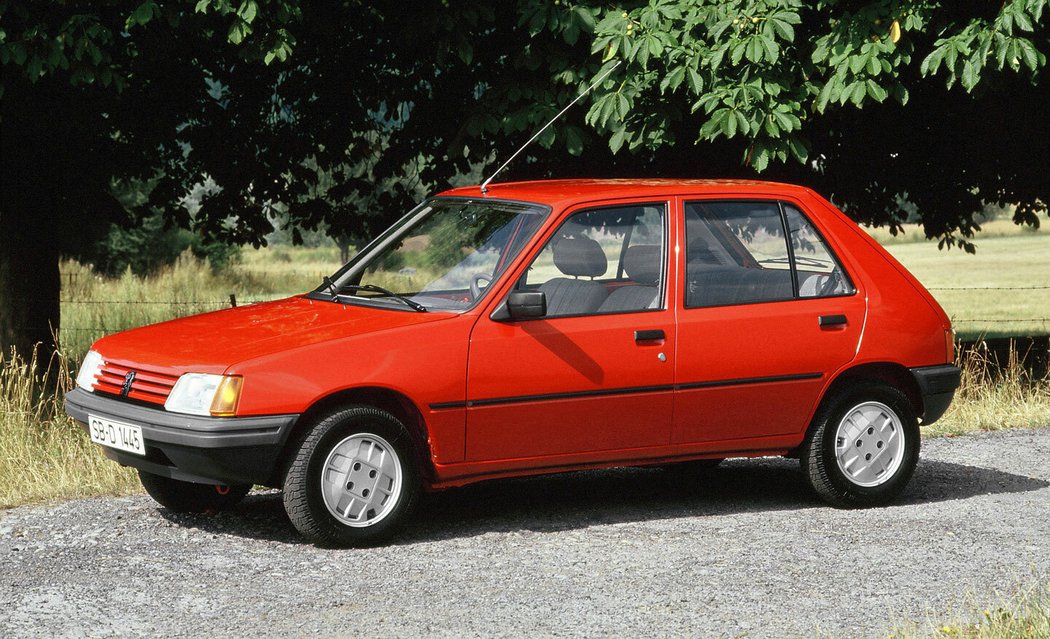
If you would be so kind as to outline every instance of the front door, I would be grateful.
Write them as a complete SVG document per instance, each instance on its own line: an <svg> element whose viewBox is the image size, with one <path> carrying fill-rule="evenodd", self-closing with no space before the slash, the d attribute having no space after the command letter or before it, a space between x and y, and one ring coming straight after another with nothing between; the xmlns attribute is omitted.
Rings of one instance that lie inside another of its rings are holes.
<svg viewBox="0 0 1050 639"><path fill-rule="evenodd" d="M668 305L668 216L666 203L629 204L580 210L569 215L517 278L516 290L543 291L548 311L544 318L516 321L496 321L487 316L480 318L471 336L467 386L467 461L516 460L521 468L556 464L555 457L570 455L577 461L609 457L611 451L660 446L670 443L675 348L674 314Z"/></svg>

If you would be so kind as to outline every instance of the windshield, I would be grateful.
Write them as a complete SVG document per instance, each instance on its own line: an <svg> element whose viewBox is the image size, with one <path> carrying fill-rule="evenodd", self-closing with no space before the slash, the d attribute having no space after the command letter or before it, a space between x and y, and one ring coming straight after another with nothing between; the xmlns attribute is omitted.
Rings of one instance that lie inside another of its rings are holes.
<svg viewBox="0 0 1050 639"><path fill-rule="evenodd" d="M338 296L341 301L354 300L401 309L458 311L468 309L482 298L490 283L506 269L539 227L549 211L538 206L513 202L437 198L425 202L365 249L313 293L330 297Z"/></svg>

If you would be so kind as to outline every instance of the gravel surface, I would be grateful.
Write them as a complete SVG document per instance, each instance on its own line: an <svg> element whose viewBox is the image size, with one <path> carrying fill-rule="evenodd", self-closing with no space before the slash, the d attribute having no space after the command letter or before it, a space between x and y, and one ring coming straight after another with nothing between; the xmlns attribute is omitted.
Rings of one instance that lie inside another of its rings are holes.
<svg viewBox="0 0 1050 639"><path fill-rule="evenodd" d="M687 486L672 473L651 469L622 469L493 482L428 496L407 533L390 546L368 550L319 549L302 543L285 517L278 493L253 494L234 511L213 516L175 515L144 497L100 498L0 512L0 637L161 636L595 636L885 636L896 622L997 605L1017 586L1045 588L1050 576L1050 432L1049 428L926 441L918 470L902 500L893 507L844 512L822 505L807 491L796 462L782 459L732 460Z"/></svg>

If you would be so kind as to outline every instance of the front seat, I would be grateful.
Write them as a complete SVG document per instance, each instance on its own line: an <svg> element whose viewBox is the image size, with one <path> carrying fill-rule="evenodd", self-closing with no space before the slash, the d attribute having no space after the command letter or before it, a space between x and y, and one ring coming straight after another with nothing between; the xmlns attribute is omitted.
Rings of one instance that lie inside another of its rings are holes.
<svg viewBox="0 0 1050 639"><path fill-rule="evenodd" d="M553 258L555 265L561 273L569 277L559 277L551 279L540 286L539 290L545 294L547 306L547 316L581 315L596 312L608 296L607 290L599 283L592 280L581 280L580 277L598 277L606 273L608 266L607 258L598 242L589 238L562 238L553 245Z"/></svg>
<svg viewBox="0 0 1050 639"><path fill-rule="evenodd" d="M662 252L659 245L636 245L626 248L623 259L623 268L629 279L638 284L626 285L616 289L602 304L599 309L600 312L624 312L642 310L655 307L659 291L658 284L661 274Z"/></svg>

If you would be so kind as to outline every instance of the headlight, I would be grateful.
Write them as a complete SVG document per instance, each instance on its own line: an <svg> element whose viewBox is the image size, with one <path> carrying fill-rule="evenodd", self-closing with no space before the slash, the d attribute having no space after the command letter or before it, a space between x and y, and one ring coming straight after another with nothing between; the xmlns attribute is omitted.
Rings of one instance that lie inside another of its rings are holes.
<svg viewBox="0 0 1050 639"><path fill-rule="evenodd" d="M103 359L101 355L93 350L89 350L84 359L76 377L76 385L80 388L89 392L93 392L93 386L103 366Z"/></svg>
<svg viewBox="0 0 1050 639"><path fill-rule="evenodd" d="M235 414L243 381L243 377L193 373L186 373L179 378L165 402L165 409L171 412L184 413L208 416L231 416Z"/></svg>

